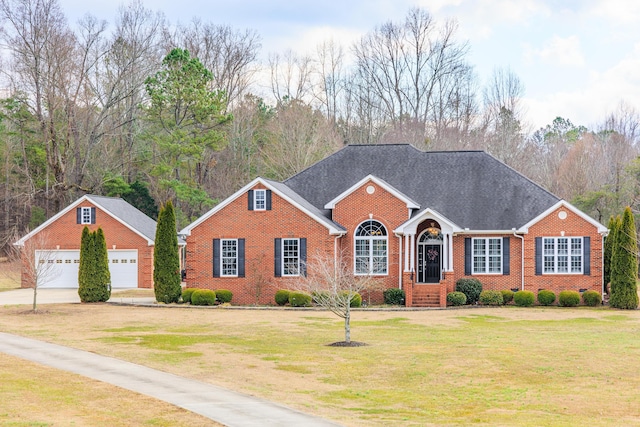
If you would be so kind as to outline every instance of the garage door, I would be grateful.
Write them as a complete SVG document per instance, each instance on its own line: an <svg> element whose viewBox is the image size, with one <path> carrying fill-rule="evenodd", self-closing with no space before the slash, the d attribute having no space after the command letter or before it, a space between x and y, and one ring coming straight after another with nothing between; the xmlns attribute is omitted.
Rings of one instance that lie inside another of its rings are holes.
<svg viewBox="0 0 640 427"><path fill-rule="evenodd" d="M51 266L40 285L41 288L78 288L79 250L58 250L53 252L45 251L36 251L36 259L38 263L45 263ZM111 278L112 288L116 289L123 288L136 288L138 283L138 255L136 250L109 250L108 253Z"/></svg>

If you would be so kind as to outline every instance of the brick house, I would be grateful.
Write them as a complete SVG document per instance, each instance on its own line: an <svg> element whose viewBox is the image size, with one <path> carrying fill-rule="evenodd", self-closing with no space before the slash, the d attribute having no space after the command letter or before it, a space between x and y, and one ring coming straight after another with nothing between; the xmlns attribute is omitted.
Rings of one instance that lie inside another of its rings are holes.
<svg viewBox="0 0 640 427"><path fill-rule="evenodd" d="M77 288L80 246L82 230L86 225L92 232L99 227L103 229L107 245L112 288L151 288L153 284L153 256L156 222L122 199L92 195L84 195L15 243L16 246L24 246L31 239L38 235L45 236L43 249L48 252L54 251L52 255L47 257L47 261L58 264L56 274L38 287L45 288ZM22 287L31 287L30 281L23 262L21 283ZM23 254L30 256L35 255L37 260L42 250L34 250L35 254Z"/></svg>
<svg viewBox="0 0 640 427"><path fill-rule="evenodd" d="M408 144L348 146L283 182L259 178L255 179L181 231L186 238L186 282L188 287L232 290L236 304L272 303L276 289L290 288L299 274L305 274L305 264L317 251L347 254L356 274L374 274L389 287L405 289L407 306L446 306L446 293L454 290L456 280L463 277L477 277L486 289L526 289L537 293L539 289L562 290L595 290L602 293L602 248L606 227L486 153L481 151L423 152ZM363 296L379 303L382 296L378 293Z"/></svg>

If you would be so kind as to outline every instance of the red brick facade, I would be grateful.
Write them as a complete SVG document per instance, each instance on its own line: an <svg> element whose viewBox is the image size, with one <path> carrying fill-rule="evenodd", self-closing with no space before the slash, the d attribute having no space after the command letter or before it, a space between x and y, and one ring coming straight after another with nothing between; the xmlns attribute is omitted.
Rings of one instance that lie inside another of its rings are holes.
<svg viewBox="0 0 640 427"><path fill-rule="evenodd" d="M47 248L41 249L79 250L82 232L85 224L77 224L76 207L87 207L96 208L96 217L95 224L86 224L92 232L100 226L105 234L106 245L108 250L117 249L138 250L138 288L153 288L153 252L154 246L148 244L148 240L136 233L88 200L84 200L46 226L31 237L32 238L43 232L46 236ZM29 279L25 274L26 269L22 268L21 287L32 287Z"/></svg>
<svg viewBox="0 0 640 427"><path fill-rule="evenodd" d="M387 230L387 274L380 276L385 288L401 287L406 291L407 306L416 305L418 299L430 300L435 305L446 306L446 293L454 291L456 280L465 276L465 238L507 238L509 243L509 274L478 274L471 276L481 280L484 289L526 289L537 293L540 288L554 291L591 289L602 293L602 229L567 204L561 204L558 208L517 233L504 231L493 233L455 230L444 237L441 256L447 256L450 245L452 265L447 257L442 263L440 283L424 284L417 283L417 273L404 267L411 265L417 267L417 240L421 231L430 226L440 226L436 217L425 216L417 226L413 240L408 236L398 236L393 232L409 220L408 202L390 188L370 179L334 203L331 220L347 229L342 236L331 235L325 225L273 191L272 210L254 211L248 209L248 191L244 191L191 229L187 241L186 270L188 287L232 290L234 304L273 304L276 290L291 288L294 278L274 277L274 238L307 238L309 258L317 251L333 254L335 248L352 260L354 256L354 234L359 225L370 219L380 222ZM535 237L563 237L590 237L590 274L536 274ZM246 277L213 277L213 239L231 239L244 238L246 242ZM363 295L363 299L376 303L382 302L382 292L375 292L370 295ZM252 189L268 188L259 181Z"/></svg>

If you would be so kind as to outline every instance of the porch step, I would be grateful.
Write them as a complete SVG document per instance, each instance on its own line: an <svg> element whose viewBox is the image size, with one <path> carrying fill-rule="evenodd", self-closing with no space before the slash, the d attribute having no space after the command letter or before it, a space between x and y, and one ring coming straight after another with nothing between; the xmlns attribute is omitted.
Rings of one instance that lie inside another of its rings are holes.
<svg viewBox="0 0 640 427"><path fill-rule="evenodd" d="M418 286L414 286L413 290L412 307L439 307L440 303L440 292L439 285L420 285Z"/></svg>

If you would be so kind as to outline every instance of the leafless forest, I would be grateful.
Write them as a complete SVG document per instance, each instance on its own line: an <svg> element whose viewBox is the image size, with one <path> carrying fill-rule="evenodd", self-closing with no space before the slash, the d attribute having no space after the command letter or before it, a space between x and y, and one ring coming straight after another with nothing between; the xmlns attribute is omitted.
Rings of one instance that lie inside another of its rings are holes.
<svg viewBox="0 0 640 427"><path fill-rule="evenodd" d="M41 223L84 193L121 196L153 216L158 205L171 198L177 208L179 225L184 225L258 175L283 180L347 144L409 143L425 150L484 150L605 223L629 204L638 214L640 191L640 116L635 106L622 103L591 130L560 116L542 129L530 129L520 101L525 89L516 74L507 69L496 69L489 82L480 82L467 56L473 41L460 39L455 21L438 22L424 9L410 9L402 22L381 22L351 46L336 40L327 40L306 56L291 51L263 53L260 34L249 28L234 28L198 19L180 27L136 0L121 8L113 23L86 16L77 23L69 23L56 0L0 0L0 198L0 250L18 236Z"/></svg>

